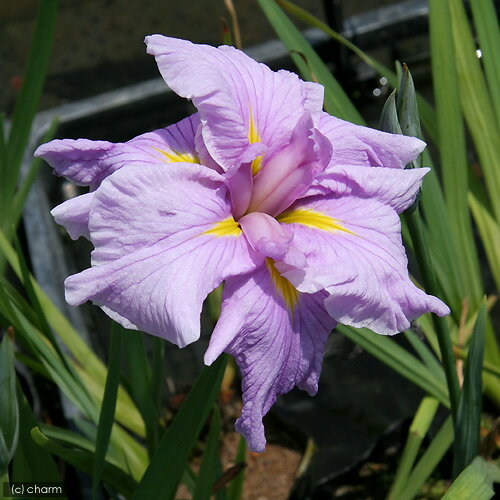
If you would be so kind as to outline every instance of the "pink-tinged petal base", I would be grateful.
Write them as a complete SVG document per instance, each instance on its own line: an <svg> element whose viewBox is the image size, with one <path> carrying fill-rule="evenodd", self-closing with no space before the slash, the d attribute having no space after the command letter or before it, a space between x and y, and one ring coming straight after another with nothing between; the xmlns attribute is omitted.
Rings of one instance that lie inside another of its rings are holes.
<svg viewBox="0 0 500 500"><path fill-rule="evenodd" d="M290 295L285 299L277 287L268 265L246 276L228 279L224 288L222 311L205 356L205 362L210 365L224 350L235 357L242 373L243 407L241 416L236 423L236 429L244 435L253 451L264 451L266 442L262 420L280 394L288 393L295 385L313 395L317 392L325 342L336 323L325 311L323 301L326 296L324 292L296 295L292 313L290 309Z"/></svg>
<svg viewBox="0 0 500 500"><path fill-rule="evenodd" d="M91 240L95 247L92 256L92 267L66 280L66 298L70 304L77 305L90 300L116 314L118 319L125 318L128 323L151 334L163 337L182 347L199 338L199 317L203 302L208 293L228 277L252 271L264 261L249 246L241 231L231 217L227 189L220 175L200 165L180 163L173 169L160 165L140 168L124 167L107 178L95 192L92 201L89 222Z"/></svg>
<svg viewBox="0 0 500 500"><path fill-rule="evenodd" d="M255 176L252 197L248 210L250 212L264 212L274 216L283 211L307 191L313 180L325 167L331 154L331 146L319 132L313 130L313 122L309 115L302 116L294 130L290 143L267 162L259 173Z"/></svg>

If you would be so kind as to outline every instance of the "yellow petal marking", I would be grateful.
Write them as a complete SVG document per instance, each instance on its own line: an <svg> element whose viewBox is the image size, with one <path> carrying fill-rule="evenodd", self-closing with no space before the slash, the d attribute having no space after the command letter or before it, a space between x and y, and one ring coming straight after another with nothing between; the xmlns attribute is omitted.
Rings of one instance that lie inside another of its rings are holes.
<svg viewBox="0 0 500 500"><path fill-rule="evenodd" d="M253 117L252 111L250 108L250 115L248 135L248 140L250 144L261 142L261 139L257 130ZM251 167L252 171L252 175L255 176L259 172L261 168L262 156L258 155L252 162Z"/></svg>
<svg viewBox="0 0 500 500"><path fill-rule="evenodd" d="M181 162L192 163L200 164L200 161L197 156L192 153L186 152L179 152L175 150L171 149L170 151L163 150L159 148L153 147L152 148L166 157L169 163Z"/></svg>
<svg viewBox="0 0 500 500"><path fill-rule="evenodd" d="M232 216L226 219L216 223L214 225L212 228L202 233L203 234L208 234L213 235L217 237L236 237L241 235L242 231L238 224Z"/></svg>
<svg viewBox="0 0 500 500"><path fill-rule="evenodd" d="M299 296L299 292L295 288L287 279L280 275L274 264L273 260L269 258L266 258L266 265L271 275L271 279L277 291L281 296L286 306L289 310L292 315Z"/></svg>
<svg viewBox="0 0 500 500"><path fill-rule="evenodd" d="M299 209L286 211L277 217L277 220L282 223L288 224L295 223L329 232L342 231L353 235L357 235L344 227L340 221L322 213L309 209Z"/></svg>

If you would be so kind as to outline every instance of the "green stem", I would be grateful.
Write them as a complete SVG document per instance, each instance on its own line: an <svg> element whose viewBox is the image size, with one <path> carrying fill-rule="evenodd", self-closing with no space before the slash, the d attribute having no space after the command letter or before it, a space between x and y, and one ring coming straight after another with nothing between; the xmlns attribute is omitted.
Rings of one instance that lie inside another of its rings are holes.
<svg viewBox="0 0 500 500"><path fill-rule="evenodd" d="M401 498L401 493L406 485L420 448L422 442L433 420L439 405L438 400L432 397L424 397L420 404L409 430L409 434L399 464L395 477L386 500L395 500Z"/></svg>
<svg viewBox="0 0 500 500"><path fill-rule="evenodd" d="M453 424L455 424L460 397L460 390L456 368L456 361L453 351L450 333L446 319L437 316L433 314L432 319L437 335L443 365L446 377L448 387ZM422 281L426 291L432 295L439 296L440 292L429 254L422 230L422 223L418 208L411 213L404 214L414 247L414 250L419 266Z"/></svg>

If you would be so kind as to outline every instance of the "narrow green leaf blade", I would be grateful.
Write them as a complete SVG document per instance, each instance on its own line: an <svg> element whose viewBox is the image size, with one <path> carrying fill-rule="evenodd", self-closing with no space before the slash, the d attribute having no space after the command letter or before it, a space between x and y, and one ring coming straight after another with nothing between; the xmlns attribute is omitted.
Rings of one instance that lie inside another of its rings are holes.
<svg viewBox="0 0 500 500"><path fill-rule="evenodd" d="M476 55L476 47L465 9L462 1L448 0L450 17L446 24L452 28L457 68L457 74L460 93L460 101L467 124L477 152L485 179L485 183L495 215L496 221L500 220L500 167L500 131L494 112L494 108L479 60ZM492 90L498 93L498 88Z"/></svg>
<svg viewBox="0 0 500 500"><path fill-rule="evenodd" d="M399 121L396 104L396 90L394 89L389 96L384 104L384 106L381 115L379 127L382 131L385 131L393 133L402 134L401 127Z"/></svg>
<svg viewBox="0 0 500 500"><path fill-rule="evenodd" d="M109 350L108 371L97 430L96 446L94 459L92 481L92 498L96 500L98 488L101 478L106 455L110 439L115 413L118 387L120 382L120 369L122 346L122 334L118 326L113 321Z"/></svg>
<svg viewBox="0 0 500 500"><path fill-rule="evenodd" d="M14 353L12 341L8 335L5 335L0 347L0 449L0 477L5 476L10 461L14 455L17 446L19 429L19 413L16 389L16 378L14 364Z"/></svg>
<svg viewBox="0 0 500 500"><path fill-rule="evenodd" d="M488 462L480 457L476 457L462 472L453 483L447 493L443 496L442 500L488 500L494 497L493 482L500 482L500 470L496 464Z"/></svg>
<svg viewBox="0 0 500 500"><path fill-rule="evenodd" d="M145 350L143 333L119 327L123 338L123 344L125 356L127 363L127 375L129 391L133 400L140 412L144 421L146 429L146 439L148 451L151 456L157 445L158 435L158 422L159 418L154 398L158 397L153 392L155 388L152 383L150 364Z"/></svg>
<svg viewBox="0 0 500 500"><path fill-rule="evenodd" d="M18 446L12 462L12 468L11 481L39 481L56 482L61 480L56 464L51 454L45 449L40 448L31 437L31 429L36 426L36 419L24 395L18 387L19 419L19 437Z"/></svg>
<svg viewBox="0 0 500 500"><path fill-rule="evenodd" d="M394 480L388 495L387 500L397 500L400 496L400 492L405 486L423 440L429 429L440 403L434 398L428 397L424 397L421 402L410 427L408 436L398 467Z"/></svg>
<svg viewBox="0 0 500 500"><path fill-rule="evenodd" d="M482 56L483 64L490 93L494 106L497 123L500 127L500 61L498 57L500 50L500 31L496 9L492 0L475 0L469 3L473 16L475 26L479 39Z"/></svg>
<svg viewBox="0 0 500 500"><path fill-rule="evenodd" d="M470 341L469 351L464 368L464 378L457 418L455 434L454 475L458 475L473 459L478 454L479 448L480 427L482 407L482 374L486 329L486 306L483 302L478 314Z"/></svg>
<svg viewBox="0 0 500 500"><path fill-rule="evenodd" d="M228 500L241 500L243 492L243 488L245 479L245 468L243 468L238 474L231 482L228 487L228 492L227 496ZM246 463L247 461L247 444L245 439L241 435L235 459L235 464Z"/></svg>
<svg viewBox="0 0 500 500"><path fill-rule="evenodd" d="M367 54L339 33L335 31L329 26L302 8L287 0L276 0L281 7L296 18L304 23L322 30L334 40L342 44L350 50L369 66L382 76L386 78L393 88L398 88L400 80L400 75L389 69L378 61ZM418 104L423 123L429 135L432 139L437 140L437 132L435 116L435 112L427 101L422 96L417 95Z"/></svg>
<svg viewBox="0 0 500 500"><path fill-rule="evenodd" d="M449 407L449 400L446 385L438 379L413 355L395 343L391 338L382 336L365 329L356 329L342 325L338 325L337 330L388 366L423 389L425 391L436 398L444 405Z"/></svg>
<svg viewBox="0 0 500 500"><path fill-rule="evenodd" d="M439 129L440 162L451 235L457 249L455 271L459 279L463 296L467 296L471 307L478 308L482 297L482 287L477 256L467 203L468 183L468 169L465 136L465 130L460 108L459 77L456 61L456 53L453 41L452 27L450 23L450 9L446 1L438 0L429 0L429 12L432 68L438 127Z"/></svg>
<svg viewBox="0 0 500 500"><path fill-rule="evenodd" d="M10 170L5 179L8 187L7 200L12 196L17 182L19 169L31 128L32 121L37 109L50 58L59 0L45 0L39 4L36 27L20 94L15 109L7 146L7 159L3 167Z"/></svg>
<svg viewBox="0 0 500 500"><path fill-rule="evenodd" d="M93 473L93 463L94 459L93 454L83 450L75 448L67 447L48 437L42 433L37 426L31 430L31 435L36 444L44 448L89 475ZM118 492L123 494L127 499L131 496L136 484L133 479L119 468L106 462L102 471L102 479Z"/></svg>
<svg viewBox="0 0 500 500"><path fill-rule="evenodd" d="M133 500L148 500L152 498L161 498L170 499L174 495L187 463L189 454L198 436L218 393L226 363L226 356L221 356L214 364L204 369L176 416L166 431L152 460L133 496Z"/></svg>
<svg viewBox="0 0 500 500"><path fill-rule="evenodd" d="M410 500L414 498L422 486L433 472L453 442L453 426L451 417L449 417L441 427L427 449L421 457L409 477L405 487L399 497L401 499Z"/></svg>
<svg viewBox="0 0 500 500"><path fill-rule="evenodd" d="M220 410L216 406L213 411L210 427L200 468L193 495L193 500L204 500L210 498L213 486L216 476L217 469L216 464L219 459L218 454L218 445L221 426Z"/></svg>

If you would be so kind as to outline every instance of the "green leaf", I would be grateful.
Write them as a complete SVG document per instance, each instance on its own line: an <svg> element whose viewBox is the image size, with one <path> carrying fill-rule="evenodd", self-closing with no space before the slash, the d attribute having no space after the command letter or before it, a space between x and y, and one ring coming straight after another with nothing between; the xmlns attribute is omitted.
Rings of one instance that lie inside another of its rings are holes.
<svg viewBox="0 0 500 500"><path fill-rule="evenodd" d="M416 334L409 330L403 332L406 338L417 353L427 368L432 372L433 376L440 380L444 385L446 382L445 375L442 367L438 360L429 348L425 344Z"/></svg>
<svg viewBox="0 0 500 500"><path fill-rule="evenodd" d="M389 96L384 104L380 120L379 128L383 131L400 134L402 134L401 127L399 121L396 104L396 89L394 89Z"/></svg>
<svg viewBox="0 0 500 500"><path fill-rule="evenodd" d="M16 377L14 365L14 353L12 341L8 335L5 335L0 347L0 454L0 477L4 476L7 472L8 465L14 455L17 446L19 429L19 412L16 391Z"/></svg>
<svg viewBox="0 0 500 500"><path fill-rule="evenodd" d="M27 65L23 80L23 84L15 108L8 140L5 163L0 168L4 169L3 173L5 184L2 188L4 208L6 203L10 202L16 186L22 158L27 144L33 119L37 109L49 63L58 7L58 0L45 0L39 3L36 25ZM2 216L7 215L2 210Z"/></svg>
<svg viewBox="0 0 500 500"><path fill-rule="evenodd" d="M470 192L469 194L469 204L481 238L486 254L491 271L495 280L496 287L500 290L500 223L497 222L484 204Z"/></svg>
<svg viewBox="0 0 500 500"><path fill-rule="evenodd" d="M473 16L475 26L482 54L482 59L490 94L493 102L497 121L497 125L500 125L500 62L498 56L500 49L500 32L496 9L492 0L475 0L469 3Z"/></svg>
<svg viewBox="0 0 500 500"><path fill-rule="evenodd" d="M34 427L31 432L31 436L35 443L50 452L58 456L73 466L90 475L93 473L93 468L94 458L93 454L81 449L64 446L55 440L51 439L44 435L38 427ZM102 479L118 492L128 497L132 496L136 483L130 475L125 474L121 469L109 463L105 462L102 471Z"/></svg>
<svg viewBox="0 0 500 500"><path fill-rule="evenodd" d="M50 326L76 360L75 367L86 388L98 401L102 400L102 396L106 377L106 368L102 362L83 340L68 320L58 309L37 283L35 279L30 275L34 291ZM142 438L145 434L143 422L139 412L132 402L128 394L120 386L118 394L116 417L120 423L137 434ZM0 230L0 254L3 254L18 278L23 279L19 259L4 233Z"/></svg>
<svg viewBox="0 0 500 500"><path fill-rule="evenodd" d="M454 476L458 475L472 460L478 454L479 448L480 429L482 406L482 372L484 352L486 325L486 306L484 302L478 314L470 341L469 351L464 368L464 379L458 411L455 435Z"/></svg>
<svg viewBox="0 0 500 500"><path fill-rule="evenodd" d="M191 450L203 426L218 393L226 363L226 357L222 356L212 365L205 368L193 387L179 411L167 429L151 462L133 496L133 500L148 500L154 498L163 498L168 499L173 498L187 462Z"/></svg>
<svg viewBox="0 0 500 500"><path fill-rule="evenodd" d="M424 397L421 402L410 427L408 436L398 467L394 480L388 495L387 500L395 500L400 498L401 491L405 486L423 440L429 429L440 403L434 398Z"/></svg>
<svg viewBox="0 0 500 500"><path fill-rule="evenodd" d="M453 442L453 426L451 418L448 418L439 430L429 446L419 460L409 477L404 489L400 494L399 499L412 500L417 494L424 483L431 475Z"/></svg>
<svg viewBox="0 0 500 500"><path fill-rule="evenodd" d="M193 500L204 500L210 498L217 471L216 464L219 460L218 451L219 438L221 427L221 421L219 408L215 407L213 412L209 431L205 445L205 449L193 495Z"/></svg>
<svg viewBox="0 0 500 500"><path fill-rule="evenodd" d="M467 296L472 309L479 307L482 295L481 275L471 226L467 200L468 188L468 168L464 126L460 108L459 77L456 60L459 56L453 44L453 35L450 23L450 10L447 2L440 0L429 0L429 10L432 70L439 136L440 163L452 239L457 250L454 271L460 280L462 297Z"/></svg>
<svg viewBox="0 0 500 500"><path fill-rule="evenodd" d="M122 333L117 325L113 322L110 341L109 350L108 371L97 430L96 444L93 468L92 481L92 498L95 500L96 498L111 434L115 413L118 387L120 382L120 369L122 346Z"/></svg>
<svg viewBox="0 0 500 500"><path fill-rule="evenodd" d="M344 335L391 368L420 387L430 395L434 396L444 405L448 407L450 403L448 397L447 389L445 384L434 376L423 363L419 361L416 357L395 343L391 338L378 335L366 329L357 329L339 324L336 329Z"/></svg>
<svg viewBox="0 0 500 500"><path fill-rule="evenodd" d="M19 439L17 449L12 461L12 468L11 481L38 481L57 482L61 480L56 464L51 454L46 450L41 448L35 443L31 437L31 429L36 426L36 419L18 384L17 390L19 411Z"/></svg>
<svg viewBox="0 0 500 500"><path fill-rule="evenodd" d="M442 500L488 500L494 497L493 482L500 483L500 470L496 464L486 461L480 457L476 457L462 472L453 483L448 491L442 498Z"/></svg>
<svg viewBox="0 0 500 500"><path fill-rule="evenodd" d="M149 456L151 456L157 445L158 437L158 422L159 418L154 398L153 391L150 363L147 356L144 345L144 334L140 332L126 329L119 327L123 338L123 343L126 361L127 361L127 378L129 382L128 387L133 400L140 412L146 427L146 439Z"/></svg>
<svg viewBox="0 0 500 500"><path fill-rule="evenodd" d="M258 0L261 7L277 34L288 49L295 64L305 80L316 81L325 87L325 107L328 112L343 119L360 124L364 123L363 119L342 88L326 66L300 32L273 0Z"/></svg>
<svg viewBox="0 0 500 500"><path fill-rule="evenodd" d="M75 432L62 428L56 426L43 424L39 423L38 426L41 432L50 439L55 440L61 444L70 448L77 448L95 454L96 446L97 429L93 424L89 424L93 431L91 439ZM109 446L104 459L111 464L121 468L124 472L128 472L126 464L122 453L111 446ZM79 425L83 422L80 420Z"/></svg>
<svg viewBox="0 0 500 500"><path fill-rule="evenodd" d="M245 468L242 468L238 474L231 482L228 487L228 492L227 496L228 500L240 500L242 497L245 478ZM237 464L243 463L244 465L247 461L247 446L245 438L241 435L240 438L236 455L234 462Z"/></svg>
<svg viewBox="0 0 500 500"><path fill-rule="evenodd" d="M415 137L422 139L423 137L420 124L419 112L417 102L417 97L412 76L405 63L402 68L402 72L400 84L397 94L397 108L402 134ZM422 165L422 158L420 155L417 160L413 162L413 168L420 168Z"/></svg>
<svg viewBox="0 0 500 500"><path fill-rule="evenodd" d="M6 220L7 230L12 229L16 227L23 210L26 199L42 165L44 161L39 158L34 158L31 163L30 167L13 199L12 206L9 211L9 218ZM47 143L54 138L58 124L58 120L54 118L48 130L41 140L41 144Z"/></svg>
<svg viewBox="0 0 500 500"><path fill-rule="evenodd" d="M400 75L392 71L360 49L350 41L323 22L302 8L287 0L276 0L279 5L289 13L304 23L322 30L334 40L342 44L350 50L369 66L375 70L379 75L385 77L394 88L398 88L400 80ZM417 95L418 104L423 123L431 138L437 140L437 131L434 111L428 102L422 96Z"/></svg>
<svg viewBox="0 0 500 500"><path fill-rule="evenodd" d="M467 124L477 152L485 179L485 183L495 215L496 220L500 221L500 168L500 135L499 128L494 111L494 106L484 76L480 62L476 55L476 46L462 1L448 0L450 18L445 22L452 30L455 49L458 82L460 91L460 101ZM498 88L493 88L493 92L499 92Z"/></svg>

